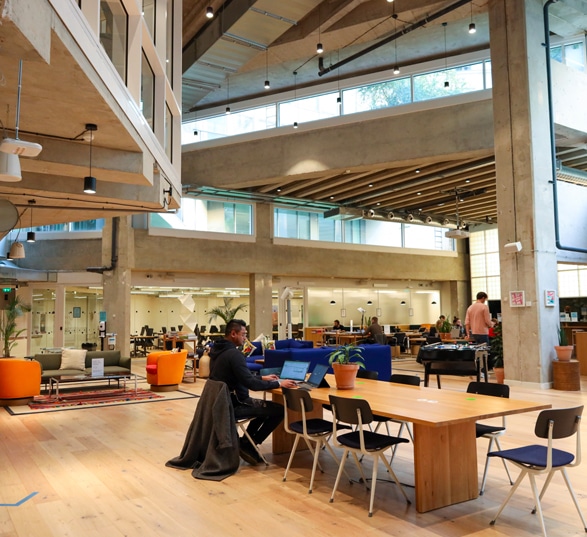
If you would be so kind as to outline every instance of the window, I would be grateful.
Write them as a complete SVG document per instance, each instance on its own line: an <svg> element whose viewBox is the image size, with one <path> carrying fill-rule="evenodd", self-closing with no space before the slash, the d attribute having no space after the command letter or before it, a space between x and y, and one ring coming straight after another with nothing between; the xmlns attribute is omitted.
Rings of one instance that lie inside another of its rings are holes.
<svg viewBox="0 0 587 537"><path fill-rule="evenodd" d="M399 247L454 251L453 241L444 237L444 229L430 226L411 225L375 219L358 219L344 222L324 217L321 212L305 211L275 207L274 212L274 224L275 236L279 238L305 240L388 247Z"/></svg>
<svg viewBox="0 0 587 537"><path fill-rule="evenodd" d="M299 123L325 119L338 116L340 115L340 108L337 102L338 92L323 94L281 103L279 106L279 126L293 125L296 120Z"/></svg>
<svg viewBox="0 0 587 537"><path fill-rule="evenodd" d="M222 201L198 199L183 197L181 201L181 208L175 213L160 213L150 215L150 226L156 228L236 234L253 235L253 210L251 204L226 202Z"/></svg>
<svg viewBox="0 0 587 537"><path fill-rule="evenodd" d="M123 81L126 81L127 44L128 26L128 16L121 1L119 0L100 0L100 42Z"/></svg>
<svg viewBox="0 0 587 537"><path fill-rule="evenodd" d="M346 90L343 91L343 106L344 114L367 111L410 103L412 101L411 90L411 78L402 78L394 80Z"/></svg>
<svg viewBox="0 0 587 537"><path fill-rule="evenodd" d="M587 266L583 265L558 264L558 292L560 298L583 297L587 296Z"/></svg>
<svg viewBox="0 0 587 537"><path fill-rule="evenodd" d="M60 224L53 224L30 228L31 231L43 233L44 232L68 232L91 231L99 231L103 229L104 225L104 219L96 219L94 220L90 220L78 222L72 222Z"/></svg>
<svg viewBox="0 0 587 537"><path fill-rule="evenodd" d="M153 42L155 42L155 0L142 0L142 10L143 18L150 33Z"/></svg>
<svg viewBox="0 0 587 537"><path fill-rule="evenodd" d="M551 59L564 64L579 71L585 71L585 44L584 39L580 41L552 46L550 52Z"/></svg>
<svg viewBox="0 0 587 537"><path fill-rule="evenodd" d="M487 293L491 299L497 299L501 296L500 279L500 266L499 255L498 232L496 228L483 231L475 232L471 233L469 240L471 279L471 288L472 296L476 296L478 292L483 291Z"/></svg>
<svg viewBox="0 0 587 537"><path fill-rule="evenodd" d="M141 81L141 110L146 121L154 131L154 94L155 78L154 73L143 50L142 56Z"/></svg>
<svg viewBox="0 0 587 537"><path fill-rule="evenodd" d="M164 139L164 146L165 152L170 161L172 161L173 135L173 116L171 110L166 102L165 108Z"/></svg>

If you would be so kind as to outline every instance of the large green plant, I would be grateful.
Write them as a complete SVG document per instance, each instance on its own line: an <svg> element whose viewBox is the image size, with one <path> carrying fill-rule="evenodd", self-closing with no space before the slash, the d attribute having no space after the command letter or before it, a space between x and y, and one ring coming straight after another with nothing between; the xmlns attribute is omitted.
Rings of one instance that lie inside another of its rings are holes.
<svg viewBox="0 0 587 537"><path fill-rule="evenodd" d="M504 368L503 350L502 323L497 323L494 327L493 331L494 335L490 340L490 351L493 358L493 368Z"/></svg>
<svg viewBox="0 0 587 537"><path fill-rule="evenodd" d="M353 344L347 344L338 347L329 354L329 364L337 363L342 364L347 364L355 362L358 363L360 368L365 368L363 361L364 361L363 354L363 349Z"/></svg>
<svg viewBox="0 0 587 537"><path fill-rule="evenodd" d="M225 297L223 300L224 302L223 306L218 306L206 312L209 317L209 321L212 322L216 317L220 317L226 324L235 318L236 314L240 311L245 309L249 305L242 303L232 308L232 303L233 299Z"/></svg>
<svg viewBox="0 0 587 537"><path fill-rule="evenodd" d="M452 329L452 324L446 317L445 320L440 324L439 328L439 332L442 333L450 333Z"/></svg>
<svg viewBox="0 0 587 537"><path fill-rule="evenodd" d="M31 307L27 304L23 302L19 296L15 295L8 303L7 308L0 311L0 340L2 344L3 357L9 357L18 337L26 330L24 329L17 329L17 318L21 316L26 312L30 311Z"/></svg>

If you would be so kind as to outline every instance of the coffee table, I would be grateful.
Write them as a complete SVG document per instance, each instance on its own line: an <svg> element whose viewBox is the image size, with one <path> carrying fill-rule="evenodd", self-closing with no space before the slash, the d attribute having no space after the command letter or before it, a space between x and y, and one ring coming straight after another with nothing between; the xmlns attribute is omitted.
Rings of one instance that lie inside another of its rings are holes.
<svg viewBox="0 0 587 537"><path fill-rule="evenodd" d="M102 381L107 380L109 385L112 380L116 380L119 387L121 379L123 382L123 389L126 390L126 380L134 380L134 387L135 395L137 392L137 374L133 373L104 373L103 375L93 376L90 374L81 373L78 375L57 375L49 379L49 391L48 395L50 398L53 392L53 387L55 387L55 399L60 399L59 393L60 385L64 384L83 383Z"/></svg>

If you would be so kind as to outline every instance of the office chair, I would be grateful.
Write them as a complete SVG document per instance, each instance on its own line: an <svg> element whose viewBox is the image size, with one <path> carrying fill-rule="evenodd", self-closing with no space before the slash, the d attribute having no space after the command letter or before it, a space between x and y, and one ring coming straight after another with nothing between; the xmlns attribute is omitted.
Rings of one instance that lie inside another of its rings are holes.
<svg viewBox="0 0 587 537"><path fill-rule="evenodd" d="M252 417L240 418L236 418L236 425L242 430L243 434L248 440L255 450L266 466L270 465L261 451L259 446L254 442L252 438L249 434L247 430L247 426L252 420L256 418L256 416L250 416Z"/></svg>
<svg viewBox="0 0 587 537"><path fill-rule="evenodd" d="M374 419L377 423L375 430L377 433L381 423L385 423L387 434L390 434L389 427L389 422L401 425L396 435L401 438L405 427L413 444L414 440L411 428L410 423L403 420L374 415ZM398 374L391 374L389 382L400 384L415 386L420 386L421 379L418 375ZM392 448L392 455L390 459L390 464L392 464L396 453L397 445Z"/></svg>
<svg viewBox="0 0 587 537"><path fill-rule="evenodd" d="M573 408L549 410L543 410L538 416L535 427L535 436L547 439L547 446L539 445L531 445L507 450L495 451L488 454L489 457L500 457L511 462L521 469L521 473L494 517L489 524L493 525L525 476L528 475L530 482L535 503L532 513L538 513L543 535L547 537L545 525L540 501L544 495L555 472L561 471L564 480L585 530L587 533L587 524L582 513L565 468L577 466L581 463L580 426L583 406ZM553 440L571 437L576 434L576 444L575 453L560 450L553 447ZM539 495L536 484L535 475L548 474Z"/></svg>
<svg viewBox="0 0 587 537"><path fill-rule="evenodd" d="M308 492L312 493L315 474L317 466L323 474L322 468L319 462L319 453L323 447L327 450L335 462L340 464L328 440L332 433L333 427L332 422L319 418L306 418L306 412L313 412L313 402L307 390L281 388L285 400L284 411L284 425L286 432L295 435L295 439L283 478L285 482L300 439L303 438L313 458L312 470ZM301 420L290 422L290 412L301 413ZM316 443L313 449L311 443Z"/></svg>
<svg viewBox="0 0 587 537"><path fill-rule="evenodd" d="M476 438L485 438L489 440L487 454L491 452L494 442L498 450L502 449L498 437L505 433L506 429L506 416L502 416L502 426L493 426L480 423L476 423ZM508 384L503 384L480 382L473 381L468 384L467 393L509 398L510 389ZM484 470L481 487L479 495L483 495L485 487L490 459L487 455ZM514 485L505 459L502 459L510 484Z"/></svg>
<svg viewBox="0 0 587 537"><path fill-rule="evenodd" d="M374 336L375 342L378 344L386 345L387 343L387 338L385 334L379 334Z"/></svg>
<svg viewBox="0 0 587 537"><path fill-rule="evenodd" d="M364 429L362 425L368 425L374 421L370 405L366 400L362 399L347 398L329 395L329 399L333 409L333 438L336 445L344 449L330 501L332 503L349 453L351 453L365 485L367 481L357 455L359 453L373 458L373 464L371 490L369 510L369 518L373 513L373 506L379 460L381 459L405 498L407 503L411 503L401 484L383 453L391 447L399 443L407 442L407 439L375 433ZM337 432L339 428L338 420L344 424L356 426L355 430L341 434L337 436Z"/></svg>

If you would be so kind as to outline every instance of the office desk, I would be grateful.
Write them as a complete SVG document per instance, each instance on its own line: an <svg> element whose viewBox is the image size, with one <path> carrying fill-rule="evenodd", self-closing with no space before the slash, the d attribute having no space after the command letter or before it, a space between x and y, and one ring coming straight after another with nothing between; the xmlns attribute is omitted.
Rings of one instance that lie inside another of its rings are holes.
<svg viewBox="0 0 587 537"><path fill-rule="evenodd" d="M550 408L551 404L546 404L503 398L468 394L464 392L401 385L387 382L357 379L354 390L336 390L334 375L327 375L327 380L331 387L311 390L310 395L321 412L321 404L329 402L329 393L344 397L364 398L370 403L373 413L406 421L413 422L414 449L415 501L417 511L424 512L477 498L479 492L475 422L483 419ZM273 390L273 399L282 403L281 390Z"/></svg>

